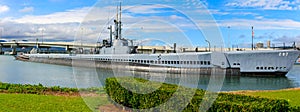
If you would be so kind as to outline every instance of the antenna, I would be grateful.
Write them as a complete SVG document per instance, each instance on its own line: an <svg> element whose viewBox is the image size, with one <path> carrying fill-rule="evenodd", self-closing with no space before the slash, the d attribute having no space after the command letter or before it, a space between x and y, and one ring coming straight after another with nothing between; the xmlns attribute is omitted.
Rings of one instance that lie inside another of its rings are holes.
<svg viewBox="0 0 300 112"><path fill-rule="evenodd" d="M122 12L121 7L121 1L120 3L120 23L121 21Z"/></svg>
<svg viewBox="0 0 300 112"><path fill-rule="evenodd" d="M118 10L119 10L117 5L117 10L116 19L118 22L118 18L120 17L118 17L119 13Z"/></svg>
<svg viewBox="0 0 300 112"><path fill-rule="evenodd" d="M122 27L121 29L122 25L121 18L122 14L121 3L120 1L120 12L118 13L120 13L119 26L118 31L119 29L118 33L119 33L118 37L119 35L119 39L121 39L121 33Z"/></svg>

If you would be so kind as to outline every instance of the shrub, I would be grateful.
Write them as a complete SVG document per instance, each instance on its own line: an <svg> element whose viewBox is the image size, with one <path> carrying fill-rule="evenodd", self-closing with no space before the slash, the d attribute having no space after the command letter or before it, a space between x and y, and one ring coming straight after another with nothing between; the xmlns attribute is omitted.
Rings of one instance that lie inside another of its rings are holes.
<svg viewBox="0 0 300 112"><path fill-rule="evenodd" d="M45 94L47 92L70 92L68 93L74 92L78 92L78 89L74 88L62 88L58 86L50 87L45 87L41 84L36 85L24 84L25 85L19 84L14 84L4 83L0 82L0 90L1 92L16 93L34 94Z"/></svg>
<svg viewBox="0 0 300 112"><path fill-rule="evenodd" d="M123 106L135 109L151 109L151 111L175 111L182 110L188 112L194 111L199 111L201 101L207 101L207 99L203 99L203 96L206 91L198 89L196 91L193 95L192 98L184 108L178 104L186 101L188 97L187 95L191 95L190 91L191 92L196 90L194 89L181 87L176 85L154 82L150 82L146 80L137 78L124 77L122 78L110 78L106 79L106 84L105 89L110 98L110 100L114 102ZM296 110L299 108L290 108L289 103L285 100L271 99L239 95L220 93L213 104L211 106L208 111L211 112L222 111L220 112L248 111L252 112L263 111L278 111L283 112L292 110ZM138 90L142 90L147 91L155 88L157 85L161 85L157 90L150 93L144 94L135 93L134 91ZM136 82L147 82L147 84L141 85ZM175 94L179 89L182 90L180 94ZM176 99L170 100L171 96L176 97ZM168 102L171 100L171 103L164 104L167 100ZM125 86L126 88L122 87Z"/></svg>

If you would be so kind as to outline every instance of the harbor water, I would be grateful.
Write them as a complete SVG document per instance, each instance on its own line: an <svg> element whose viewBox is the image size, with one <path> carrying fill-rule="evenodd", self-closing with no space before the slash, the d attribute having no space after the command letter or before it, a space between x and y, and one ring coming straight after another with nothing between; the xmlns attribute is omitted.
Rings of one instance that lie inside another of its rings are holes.
<svg viewBox="0 0 300 112"><path fill-rule="evenodd" d="M39 63L25 62L15 60L13 56L5 56L1 55L0 58L0 82L22 84L42 84L46 86L55 86L79 88L94 87L99 87L103 85L105 78L110 77L115 75L114 71L102 69L81 68L66 66L46 64ZM221 91L246 90L274 90L292 88L300 87L300 65L295 65L291 71L284 77L256 77L234 76L228 76L221 78L223 82ZM163 78L163 82L175 84L178 84L189 87L195 87L203 89L206 89L212 77L208 75L200 75L200 76L184 74L166 74L146 72L130 72L131 75L138 77L149 79L159 79Z"/></svg>

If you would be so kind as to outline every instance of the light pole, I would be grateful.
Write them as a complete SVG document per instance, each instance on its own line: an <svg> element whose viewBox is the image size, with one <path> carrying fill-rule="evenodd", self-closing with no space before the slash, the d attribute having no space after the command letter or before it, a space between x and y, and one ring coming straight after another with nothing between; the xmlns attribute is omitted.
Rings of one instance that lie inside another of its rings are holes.
<svg viewBox="0 0 300 112"><path fill-rule="evenodd" d="M252 25L252 51L254 48L253 44L254 34L254 27Z"/></svg>
<svg viewBox="0 0 300 112"><path fill-rule="evenodd" d="M43 43L43 35L44 29L42 29L42 45Z"/></svg>
<svg viewBox="0 0 300 112"><path fill-rule="evenodd" d="M1 28L0 32L1 30L0 38L1 40L2 36L3 28L2 26ZM2 54L2 43L0 46L0 54Z"/></svg>
<svg viewBox="0 0 300 112"><path fill-rule="evenodd" d="M0 28L0 34L1 32L0 36L0 40L2 38L3 28L3 27Z"/></svg>
<svg viewBox="0 0 300 112"><path fill-rule="evenodd" d="M210 53L210 42L208 40L204 40L208 43L209 51Z"/></svg>
<svg viewBox="0 0 300 112"><path fill-rule="evenodd" d="M43 38L44 35L43 35L45 28L41 27L43 28L39 28L38 30L41 31L42 35L41 40L42 38L41 42L42 40L42 45L43 43L44 38L43 40L44 36Z"/></svg>
<svg viewBox="0 0 300 112"><path fill-rule="evenodd" d="M230 26L228 26L228 48L230 52L230 45L231 47L230 43L231 45L230 40Z"/></svg>
<svg viewBox="0 0 300 112"><path fill-rule="evenodd" d="M81 34L80 38L81 48L82 46L82 38L84 34L84 28L81 28Z"/></svg>
<svg viewBox="0 0 300 112"><path fill-rule="evenodd" d="M84 34L84 28L81 27L80 30L81 30L80 34L81 32L80 37L80 45L79 50L80 54L83 54L84 51L83 48L82 38Z"/></svg>

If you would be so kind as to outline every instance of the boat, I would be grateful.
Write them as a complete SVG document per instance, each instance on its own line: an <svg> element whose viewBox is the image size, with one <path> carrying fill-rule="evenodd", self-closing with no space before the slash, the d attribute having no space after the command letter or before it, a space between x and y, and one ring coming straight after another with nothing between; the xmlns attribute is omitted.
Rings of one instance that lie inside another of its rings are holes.
<svg viewBox="0 0 300 112"><path fill-rule="evenodd" d="M80 50L76 53L66 54L23 54L24 56L19 58L24 59L34 62L48 63L65 65L76 66L90 67L114 69L124 69L136 71L167 72L165 73L181 73L204 74L208 74L212 73L213 68L218 68L226 71L226 74L235 75L268 75L283 76L287 74L292 67L300 52L296 50L267 50L261 51L257 50L253 51L233 51L213 52L209 51L205 52L176 52L176 48L172 53L156 53L154 49L152 54L141 54L137 52L138 46L133 45L133 41L122 37L121 31L122 27L121 16L118 17L121 17L114 20L114 30L113 32L111 24L108 29L110 29L110 38L106 40L103 40L102 45L99 49L97 54L84 54L78 53Z"/></svg>
<svg viewBox="0 0 300 112"><path fill-rule="evenodd" d="M29 60L29 56L25 55L22 54L24 53L19 53L21 54L14 55L14 56L16 60L27 61Z"/></svg>
<svg viewBox="0 0 300 112"><path fill-rule="evenodd" d="M295 65L300 65L300 59L299 57L295 63Z"/></svg>

